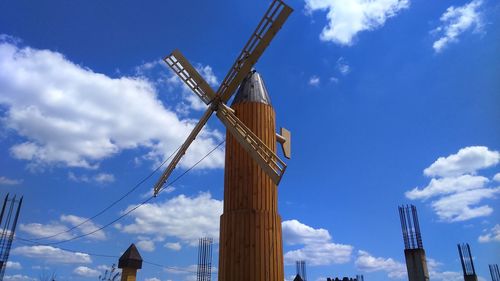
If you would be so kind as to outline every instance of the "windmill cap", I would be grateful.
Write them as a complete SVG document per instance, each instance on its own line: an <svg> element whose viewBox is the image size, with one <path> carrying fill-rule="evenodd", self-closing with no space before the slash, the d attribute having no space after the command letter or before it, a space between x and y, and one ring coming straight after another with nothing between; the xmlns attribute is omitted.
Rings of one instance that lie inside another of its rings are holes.
<svg viewBox="0 0 500 281"><path fill-rule="evenodd" d="M124 268L141 269L142 267L142 258L137 249L135 245L132 243L119 259L118 268Z"/></svg>
<svg viewBox="0 0 500 281"><path fill-rule="evenodd" d="M266 86L260 74L254 69L245 77L238 90L232 103L233 105L244 102L256 102L271 105L271 103Z"/></svg>

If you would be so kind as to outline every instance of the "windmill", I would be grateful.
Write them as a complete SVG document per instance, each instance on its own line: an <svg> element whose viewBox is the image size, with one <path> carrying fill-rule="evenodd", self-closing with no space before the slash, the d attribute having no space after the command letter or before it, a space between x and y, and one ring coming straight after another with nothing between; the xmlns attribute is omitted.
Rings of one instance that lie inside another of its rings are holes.
<svg viewBox="0 0 500 281"><path fill-rule="evenodd" d="M281 0L274 0L227 74L216 93L188 61L179 50L175 50L163 60L180 78L208 107L154 187L154 194L157 195L180 160L214 112L226 127L226 152L224 190L224 211L221 217L219 261L219 281L246 280L284 280L281 229L281 219L277 211L277 187L286 169L286 164L276 155L276 142L280 143L285 157L290 159L290 132L282 127L281 134L275 133L275 121L274 112L262 77L252 68L293 10ZM231 107L225 105L238 89Z"/></svg>

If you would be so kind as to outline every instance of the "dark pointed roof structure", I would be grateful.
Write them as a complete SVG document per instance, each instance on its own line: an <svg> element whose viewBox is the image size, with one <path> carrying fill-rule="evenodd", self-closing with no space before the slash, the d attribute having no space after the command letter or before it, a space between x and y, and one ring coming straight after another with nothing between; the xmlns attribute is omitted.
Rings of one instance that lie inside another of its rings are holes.
<svg viewBox="0 0 500 281"><path fill-rule="evenodd" d="M141 269L143 260L136 247L135 244L132 243L130 246L123 254L119 259L118 268L124 268Z"/></svg>
<svg viewBox="0 0 500 281"><path fill-rule="evenodd" d="M261 76L256 70L252 70L243 81L238 90L233 100L232 104L237 104L243 102L257 102L266 104L271 105L271 102L268 93L267 89Z"/></svg>
<svg viewBox="0 0 500 281"><path fill-rule="evenodd" d="M303 280L299 274L297 274L293 281L303 281Z"/></svg>

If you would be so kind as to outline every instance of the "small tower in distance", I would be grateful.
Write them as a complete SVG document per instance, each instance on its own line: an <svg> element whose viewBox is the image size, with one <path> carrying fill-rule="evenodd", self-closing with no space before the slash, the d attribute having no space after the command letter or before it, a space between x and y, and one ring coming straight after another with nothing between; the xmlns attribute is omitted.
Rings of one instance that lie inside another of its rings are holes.
<svg viewBox="0 0 500 281"><path fill-rule="evenodd" d="M135 244L131 244L127 250L123 254L119 259L118 268L122 269L121 277L121 281L136 281L137 270L142 268L142 258L137 249Z"/></svg>
<svg viewBox="0 0 500 281"><path fill-rule="evenodd" d="M299 274L297 274L293 280L294 281L303 281L303 280Z"/></svg>
<svg viewBox="0 0 500 281"><path fill-rule="evenodd" d="M426 259L425 251L423 247L422 239L420 229L416 207L413 205L399 206L399 212L405 248L404 251L407 269L409 281L429 281L429 276Z"/></svg>
<svg viewBox="0 0 500 281"><path fill-rule="evenodd" d="M298 260L300 261L296 261L296 273L299 277L300 275L301 280L306 281L307 281L306 266L306 262L303 260Z"/></svg>
<svg viewBox="0 0 500 281"><path fill-rule="evenodd" d="M472 257L470 247L468 243L463 243L465 244L459 244L457 245L459 253L463 271L464 275L464 280L467 281L478 281L474 266Z"/></svg>

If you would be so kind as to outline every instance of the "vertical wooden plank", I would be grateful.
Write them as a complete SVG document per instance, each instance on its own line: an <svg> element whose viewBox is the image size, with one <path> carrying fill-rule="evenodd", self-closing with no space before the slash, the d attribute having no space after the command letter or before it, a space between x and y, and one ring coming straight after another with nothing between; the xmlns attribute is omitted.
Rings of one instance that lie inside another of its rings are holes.
<svg viewBox="0 0 500 281"><path fill-rule="evenodd" d="M228 133L226 147L226 158L224 212L221 218L219 281L266 281L283 280L283 259L281 229L281 219L277 213L277 188L270 179L230 134ZM259 103L241 103L233 106L239 119L245 123L270 148L275 151L276 147L274 116L274 111L271 106Z"/></svg>

